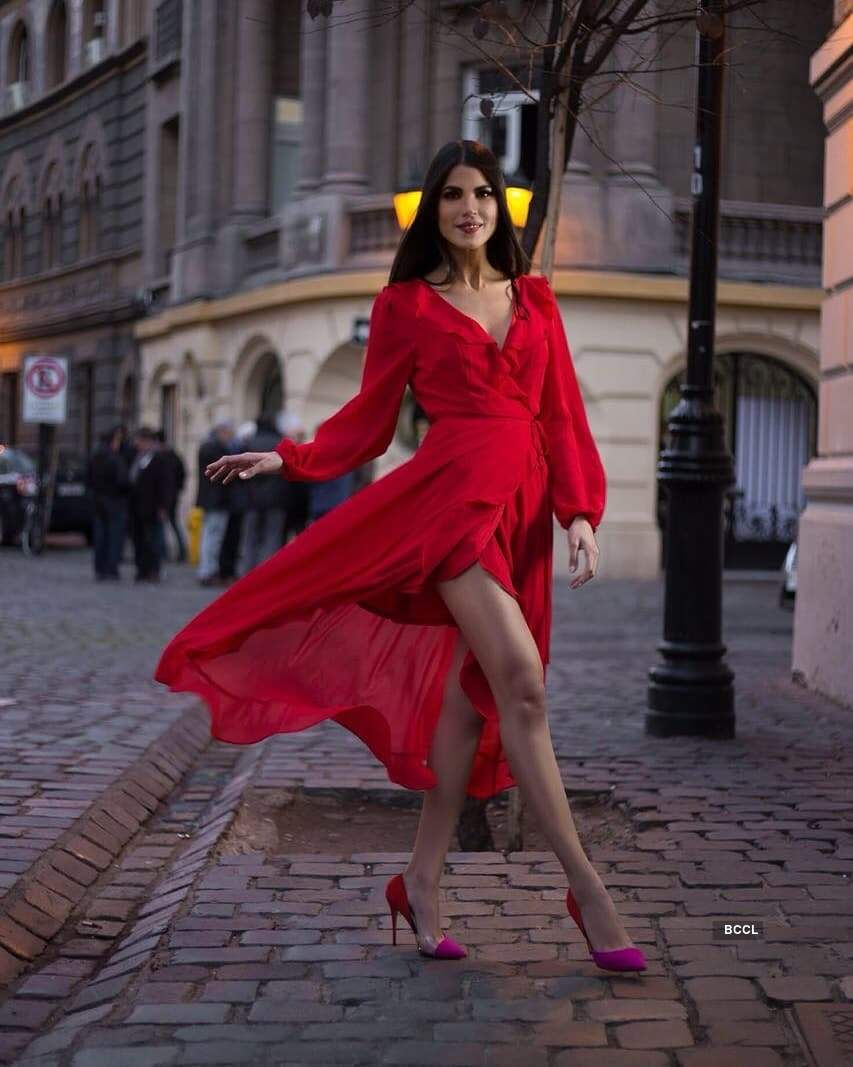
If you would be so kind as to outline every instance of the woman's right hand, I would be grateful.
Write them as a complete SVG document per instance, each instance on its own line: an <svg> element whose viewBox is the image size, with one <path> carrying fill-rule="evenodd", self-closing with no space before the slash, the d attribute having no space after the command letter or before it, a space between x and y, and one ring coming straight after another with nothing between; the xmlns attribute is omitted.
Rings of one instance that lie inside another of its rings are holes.
<svg viewBox="0 0 853 1067"><path fill-rule="evenodd" d="M225 486L238 477L242 479L249 479L259 474L265 474L276 473L282 468L283 461L280 455L274 452L249 452L232 455L226 455L207 465L204 472L205 476L214 482L220 482Z"/></svg>

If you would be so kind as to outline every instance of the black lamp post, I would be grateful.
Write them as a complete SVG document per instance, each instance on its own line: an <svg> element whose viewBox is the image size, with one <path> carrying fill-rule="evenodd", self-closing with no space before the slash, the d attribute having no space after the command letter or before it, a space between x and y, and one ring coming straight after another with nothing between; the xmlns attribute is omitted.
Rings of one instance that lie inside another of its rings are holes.
<svg viewBox="0 0 853 1067"><path fill-rule="evenodd" d="M669 445L661 454L657 475L667 494L664 640L657 646L664 662L650 669L645 733L660 736L687 734L714 737L734 737L734 674L724 661L726 648L721 639L724 492L735 481L732 457L726 448L723 419L714 402L713 365L719 202L719 169L725 24L719 0L699 0L697 14L698 79L694 157L687 377L669 420Z"/></svg>

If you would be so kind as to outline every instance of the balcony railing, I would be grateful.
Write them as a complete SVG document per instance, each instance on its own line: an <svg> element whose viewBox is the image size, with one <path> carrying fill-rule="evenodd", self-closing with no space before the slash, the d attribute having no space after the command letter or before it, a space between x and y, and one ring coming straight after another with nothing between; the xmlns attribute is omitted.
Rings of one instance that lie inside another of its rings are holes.
<svg viewBox="0 0 853 1067"><path fill-rule="evenodd" d="M819 284L822 258L822 209L818 207L804 207L731 201L723 201L721 205L718 240L718 256L721 276L760 280L775 280ZM678 268L685 269L689 255L691 230L691 200L679 197L675 202L674 252Z"/></svg>

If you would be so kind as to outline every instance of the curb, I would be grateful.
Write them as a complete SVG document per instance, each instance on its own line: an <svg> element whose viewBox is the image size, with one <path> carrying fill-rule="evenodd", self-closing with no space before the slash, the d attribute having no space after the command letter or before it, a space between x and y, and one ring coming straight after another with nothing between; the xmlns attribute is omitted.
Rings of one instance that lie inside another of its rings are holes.
<svg viewBox="0 0 853 1067"><path fill-rule="evenodd" d="M159 737L17 881L0 902L0 987L6 986L43 953L94 881L113 863L125 846L169 794L210 741L207 717L202 707L189 709Z"/></svg>

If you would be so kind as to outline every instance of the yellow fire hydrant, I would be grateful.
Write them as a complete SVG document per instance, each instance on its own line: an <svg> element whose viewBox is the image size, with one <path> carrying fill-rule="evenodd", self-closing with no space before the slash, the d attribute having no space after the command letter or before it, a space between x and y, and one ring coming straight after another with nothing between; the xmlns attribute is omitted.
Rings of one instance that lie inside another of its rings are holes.
<svg viewBox="0 0 853 1067"><path fill-rule="evenodd" d="M200 556L200 547L203 518L203 509L197 506L193 506L189 511L186 524L188 536L188 558L190 565L194 567L198 565Z"/></svg>

